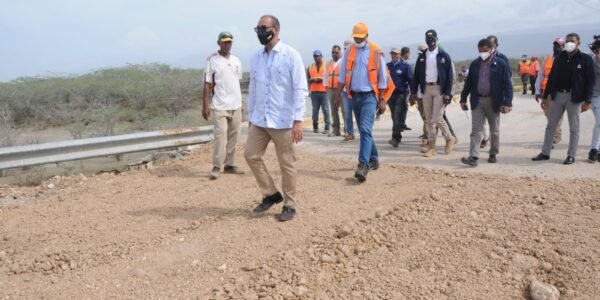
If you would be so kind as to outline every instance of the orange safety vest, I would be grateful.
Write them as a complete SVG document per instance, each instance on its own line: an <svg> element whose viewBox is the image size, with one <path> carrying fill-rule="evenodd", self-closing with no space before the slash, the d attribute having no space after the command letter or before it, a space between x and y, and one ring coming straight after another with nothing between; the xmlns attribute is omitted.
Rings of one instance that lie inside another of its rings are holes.
<svg viewBox="0 0 600 300"><path fill-rule="evenodd" d="M370 50L368 64L368 76L370 84L375 94L377 99L379 99L379 87L378 85L379 81L378 76L380 68L382 67L380 61L380 56L384 56L383 52L380 47L371 41L367 41L369 45ZM356 45L352 45L349 51L345 68L346 72L345 85L347 91L350 91L350 85L354 68L355 66L357 49ZM387 86L384 92L384 97L385 101L388 101L392 94L395 88L392 78L389 74L389 69L386 73L387 81ZM351 99L351 93L348 93L348 98Z"/></svg>
<svg viewBox="0 0 600 300"><path fill-rule="evenodd" d="M309 78L312 79L319 79L324 80L325 64L321 62L321 68L317 68L316 64L314 63L309 66ZM311 82L310 85L310 92L327 92L324 82Z"/></svg>
<svg viewBox="0 0 600 300"><path fill-rule="evenodd" d="M538 73L539 69L539 63L536 59L536 61L531 63L530 66L529 71L529 75L533 77L536 77Z"/></svg>
<svg viewBox="0 0 600 300"><path fill-rule="evenodd" d="M546 87L548 81L548 77L552 68L553 64L553 59L554 59L553 55L549 55L544 58L543 67L544 65L544 70L543 75L544 77L541 84L541 90L544 91Z"/></svg>
<svg viewBox="0 0 600 300"><path fill-rule="evenodd" d="M530 63L531 62L527 61L525 62L519 62L519 74L524 75L522 74L527 74L529 73Z"/></svg>
<svg viewBox="0 0 600 300"><path fill-rule="evenodd" d="M328 64L327 73L328 77L327 84L327 88L330 89L336 89L338 86L338 81L341 63L340 63L336 66L335 67L335 63L332 59Z"/></svg>

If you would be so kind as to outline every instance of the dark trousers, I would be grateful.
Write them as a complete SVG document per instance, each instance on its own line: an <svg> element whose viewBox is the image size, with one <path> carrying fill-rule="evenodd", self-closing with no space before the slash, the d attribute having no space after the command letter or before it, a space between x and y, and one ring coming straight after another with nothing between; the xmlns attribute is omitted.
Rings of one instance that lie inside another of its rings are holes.
<svg viewBox="0 0 600 300"><path fill-rule="evenodd" d="M530 74L530 86L531 94L534 95L535 95L535 85L537 77L538 76L531 76Z"/></svg>
<svg viewBox="0 0 600 300"><path fill-rule="evenodd" d="M405 93L398 93L394 92L391 97L387 103L390 109L391 117L393 121L392 136L393 139L401 140L402 136L401 132L406 126L406 120L408 108L407 97Z"/></svg>

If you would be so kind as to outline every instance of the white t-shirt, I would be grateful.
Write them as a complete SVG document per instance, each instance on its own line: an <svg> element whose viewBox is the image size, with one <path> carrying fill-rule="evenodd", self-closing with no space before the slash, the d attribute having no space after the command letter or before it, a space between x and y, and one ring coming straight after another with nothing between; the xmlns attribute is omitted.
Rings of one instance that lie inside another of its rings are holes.
<svg viewBox="0 0 600 300"><path fill-rule="evenodd" d="M429 83L432 82L434 83L438 81L437 57L438 51L439 53L437 46L434 51L427 50L426 53L426 72L425 81Z"/></svg>
<svg viewBox="0 0 600 300"><path fill-rule="evenodd" d="M205 82L212 83L214 84L214 93L211 104L211 108L217 110L236 110L242 107L242 100L240 82L242 78L242 66L240 60L235 56L231 54L226 58L218 54L218 52L210 55L207 59L204 78Z"/></svg>

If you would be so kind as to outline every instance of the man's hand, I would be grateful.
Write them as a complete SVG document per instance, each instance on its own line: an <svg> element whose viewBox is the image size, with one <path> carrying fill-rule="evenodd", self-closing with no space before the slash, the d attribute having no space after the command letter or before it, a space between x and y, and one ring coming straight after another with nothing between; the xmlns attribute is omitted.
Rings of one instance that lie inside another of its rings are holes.
<svg viewBox="0 0 600 300"><path fill-rule="evenodd" d="M383 114L385 112L386 108L386 102L383 95L380 95L379 98L378 104L379 110L379 114Z"/></svg>
<svg viewBox="0 0 600 300"><path fill-rule="evenodd" d="M584 112L590 109L590 102L585 102L582 104L581 111L582 112Z"/></svg>
<svg viewBox="0 0 600 300"><path fill-rule="evenodd" d="M506 114L507 113L508 113L512 111L512 107L511 106L507 106L505 105L501 107L501 111Z"/></svg>
<svg viewBox="0 0 600 300"><path fill-rule="evenodd" d="M468 109L468 107L467 102L460 102L461 108L462 110L467 111Z"/></svg>
<svg viewBox="0 0 600 300"><path fill-rule="evenodd" d="M451 99L453 99L448 95L443 95L442 100L443 98L443 103L447 105L451 103Z"/></svg>
<svg viewBox="0 0 600 300"><path fill-rule="evenodd" d="M415 105L417 99L417 95L415 94L411 94L410 99L409 97L409 102L411 106L414 105Z"/></svg>
<svg viewBox="0 0 600 300"><path fill-rule="evenodd" d="M536 94L535 97L536 102L538 102L539 104L541 97L542 99L542 95L538 94Z"/></svg>
<svg viewBox="0 0 600 300"><path fill-rule="evenodd" d="M210 117L210 108L206 107L208 106L203 106L202 115L204 119L208 121Z"/></svg>
<svg viewBox="0 0 600 300"><path fill-rule="evenodd" d="M548 101L551 101L548 99L542 99L541 103L540 104L540 105L542 109L542 110L546 110L548 103Z"/></svg>
<svg viewBox="0 0 600 300"><path fill-rule="evenodd" d="M293 143L297 144L303 140L303 121L294 121L294 123L292 129L292 137Z"/></svg>

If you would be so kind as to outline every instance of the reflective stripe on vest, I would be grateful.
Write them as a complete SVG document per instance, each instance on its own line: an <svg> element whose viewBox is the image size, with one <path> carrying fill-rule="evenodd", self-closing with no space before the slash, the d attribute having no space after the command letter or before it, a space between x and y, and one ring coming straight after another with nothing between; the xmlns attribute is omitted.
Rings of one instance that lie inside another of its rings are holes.
<svg viewBox="0 0 600 300"><path fill-rule="evenodd" d="M310 79L319 79L324 80L325 64L321 63L321 68L319 69L317 68L315 63L314 63L309 66L309 75ZM311 82L310 85L310 92L326 92L327 90L325 86L324 82Z"/></svg>
<svg viewBox="0 0 600 300"><path fill-rule="evenodd" d="M529 73L529 69L530 65L529 61L525 62L520 62L519 65L519 74L527 74Z"/></svg>
<svg viewBox="0 0 600 300"><path fill-rule="evenodd" d="M541 84L541 90L544 91L546 87L548 81L548 77L550 73L553 63L553 56L551 55L544 57L544 71L543 73L544 77Z"/></svg>
<svg viewBox="0 0 600 300"><path fill-rule="evenodd" d="M538 61L537 61L530 63L529 74L529 75L534 77L537 76L539 69L539 65Z"/></svg>
<svg viewBox="0 0 600 300"><path fill-rule="evenodd" d="M379 90L378 83L379 85L378 75L381 67L380 56L384 55L380 47L374 43L367 41L370 49L367 70L370 85L375 94L377 99L379 99ZM346 71L345 85L347 91L351 91L350 87L352 76L356 61L357 47L353 44L349 50L345 67ZM387 86L384 92L384 97L385 101L389 100L395 88L395 86L389 74L389 69L386 73L387 81ZM348 96L351 100L351 93L348 93Z"/></svg>
<svg viewBox="0 0 600 300"><path fill-rule="evenodd" d="M327 88L332 89L332 88L336 88L338 87L338 83L340 68L341 63L340 63L336 66L335 67L335 63L332 59L328 64L327 73L328 77Z"/></svg>

